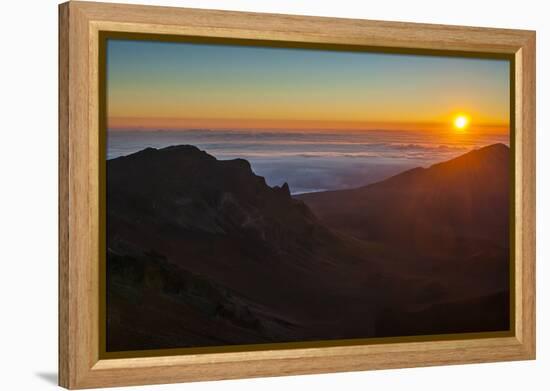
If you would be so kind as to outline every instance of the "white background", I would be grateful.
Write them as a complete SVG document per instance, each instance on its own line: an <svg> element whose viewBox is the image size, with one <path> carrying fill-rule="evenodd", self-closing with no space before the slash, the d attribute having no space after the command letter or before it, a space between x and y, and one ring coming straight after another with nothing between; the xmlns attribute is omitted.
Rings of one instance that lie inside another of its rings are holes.
<svg viewBox="0 0 550 391"><path fill-rule="evenodd" d="M0 225L1 299L0 346L0 390L38 390L55 388L57 372L57 1L53 0L2 1L0 77L1 114L0 121ZM550 219L547 201L550 195L550 142L547 130L549 119L549 64L550 12L545 9L546 1L463 0L457 1L400 0L367 1L337 0L326 1L314 0L250 0L140 1L135 3L311 15L526 29L537 29L537 109L537 189L538 209L537 272L538 276L537 299L538 359L534 361L364 372L186 384L133 388L161 390L278 390L282 389L421 390L541 390L550 388L549 304L549 269L547 264L550 253L548 238Z"/></svg>

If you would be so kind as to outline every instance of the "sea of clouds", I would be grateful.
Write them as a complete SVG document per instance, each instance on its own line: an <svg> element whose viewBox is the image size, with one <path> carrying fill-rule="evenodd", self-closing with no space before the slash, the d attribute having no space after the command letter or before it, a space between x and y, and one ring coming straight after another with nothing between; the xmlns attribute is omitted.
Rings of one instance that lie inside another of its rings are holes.
<svg viewBox="0 0 550 391"><path fill-rule="evenodd" d="M486 135L472 134L454 135L425 132L396 131L315 132L251 131L190 130L172 131L119 130L107 132L107 160L130 154L148 147L161 148L173 145L189 144L194 145L219 159L245 158L250 162L255 173L266 178L267 183L272 186L287 182L293 194L360 187L383 179L408 169L420 166L424 167L456 157L473 149L498 142L509 144L507 135Z"/></svg>

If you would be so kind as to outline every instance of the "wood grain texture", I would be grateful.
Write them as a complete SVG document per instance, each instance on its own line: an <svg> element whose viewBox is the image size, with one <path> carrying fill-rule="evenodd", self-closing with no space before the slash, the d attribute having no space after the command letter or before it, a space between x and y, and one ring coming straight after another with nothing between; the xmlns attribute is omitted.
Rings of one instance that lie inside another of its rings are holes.
<svg viewBox="0 0 550 391"><path fill-rule="evenodd" d="M529 31L295 16L79 2L60 4L59 81L59 325L59 383L66 388L84 388L313 373L530 359L535 358L535 32ZM99 190L100 154L98 108L98 35L100 31L113 31L290 41L295 42L361 45L370 47L405 48L513 54L516 62L515 85L516 168L515 199L515 279L516 321L515 336L509 337L446 341L418 342L229 353L215 353L179 356L99 360L99 353Z"/></svg>
<svg viewBox="0 0 550 391"><path fill-rule="evenodd" d="M69 85L68 68L69 61L68 38L68 6L61 6L59 10L59 114L59 171L58 175L59 185L59 218L58 222L59 228L59 301L58 305L59 321L59 384L69 384L68 376L70 372L69 363L69 321L68 298L69 294L68 285L68 266L69 254L68 250L69 240L69 224L68 220L69 202L68 180L69 176L68 164L69 128L68 120L69 116L69 94L68 89Z"/></svg>
<svg viewBox="0 0 550 391"><path fill-rule="evenodd" d="M516 89L516 102L520 103L516 107L516 138L518 154L516 158L516 179L516 190L517 200L521 200L521 205L516 204L519 210L516 214L516 220L521 222L521 230L516 227L516 245L520 243L521 252L516 255L516 262L521 265L520 273L516 275L517 293L516 297L521 298L520 308L522 313L516 315L522 319L518 323L522 329L516 329L516 334L525 347L531 357L535 359L536 343L536 330L535 307L536 280L535 276L536 266L535 258L536 244L536 174L536 136L535 132L536 104L536 79L536 58L535 53L536 49L535 34L532 33L520 50L516 53L516 62L517 66L516 75L517 84Z"/></svg>

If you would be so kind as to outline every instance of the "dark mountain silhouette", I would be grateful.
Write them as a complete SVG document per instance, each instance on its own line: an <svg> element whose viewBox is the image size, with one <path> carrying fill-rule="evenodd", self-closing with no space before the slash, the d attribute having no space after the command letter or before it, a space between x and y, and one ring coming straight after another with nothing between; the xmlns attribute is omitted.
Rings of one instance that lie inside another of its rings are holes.
<svg viewBox="0 0 550 391"><path fill-rule="evenodd" d="M507 148L497 145L431 168L413 170L377 184L350 191L311 194L292 199L287 185L270 188L262 177L256 176L245 159L221 161L192 146L176 146L157 150L152 148L107 162L107 351L113 351L299 341L498 330L508 328L506 243L501 238L507 219L499 214L508 212L499 190L507 197L507 176L499 179L502 164L507 165ZM398 195L400 187L418 200L414 203ZM415 220L414 211L425 214L425 220ZM459 214L460 207L469 207L468 214ZM495 212L481 211L478 202ZM442 245L429 246L434 237ZM445 228L437 232L431 224ZM417 234L412 241L407 232ZM390 220L383 220L384 210ZM467 317L473 313L484 316Z"/></svg>
<svg viewBox="0 0 550 391"><path fill-rule="evenodd" d="M292 199L287 185L272 188L267 186L263 178L255 175L246 160L220 161L192 146L177 146L160 150L147 149L132 155L111 160L107 164L107 186L108 348L112 350L197 346L352 337L374 335L373 298L361 287L376 276L361 243L341 237L322 226L303 202Z"/></svg>
<svg viewBox="0 0 550 391"><path fill-rule="evenodd" d="M465 244L476 242L488 242L497 246L508 247L509 239L509 148L502 144L495 144L465 154L457 158L426 168L416 168L402 173L380 182L356 189L305 194L296 197L305 202L322 222L334 229L363 240L406 244L423 251L471 251Z"/></svg>
<svg viewBox="0 0 550 391"><path fill-rule="evenodd" d="M305 194L295 197L305 202L324 224L334 230L368 243L376 243L384 248L385 269L402 276L432 282L433 286L422 291L425 296L424 304L410 307L403 312L403 308L389 308L378 317L378 335L395 335L428 328L439 334L454 329L474 332L482 324L499 324L501 329L507 329L509 314L509 262L510 154L507 145L495 144L465 154L454 159L425 168L415 168L374 184L355 189Z"/></svg>

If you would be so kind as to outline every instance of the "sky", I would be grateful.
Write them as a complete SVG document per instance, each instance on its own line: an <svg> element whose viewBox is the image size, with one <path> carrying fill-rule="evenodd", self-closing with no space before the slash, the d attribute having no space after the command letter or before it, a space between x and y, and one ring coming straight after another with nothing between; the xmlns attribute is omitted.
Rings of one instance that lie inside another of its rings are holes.
<svg viewBox="0 0 550 391"><path fill-rule="evenodd" d="M182 43L109 39L107 45L107 123L110 130L203 129L337 130L400 129L426 130L451 128L456 115L466 115L470 120L470 128L500 133L508 132L510 99L509 92L509 62L505 60L393 54L212 44Z"/></svg>

